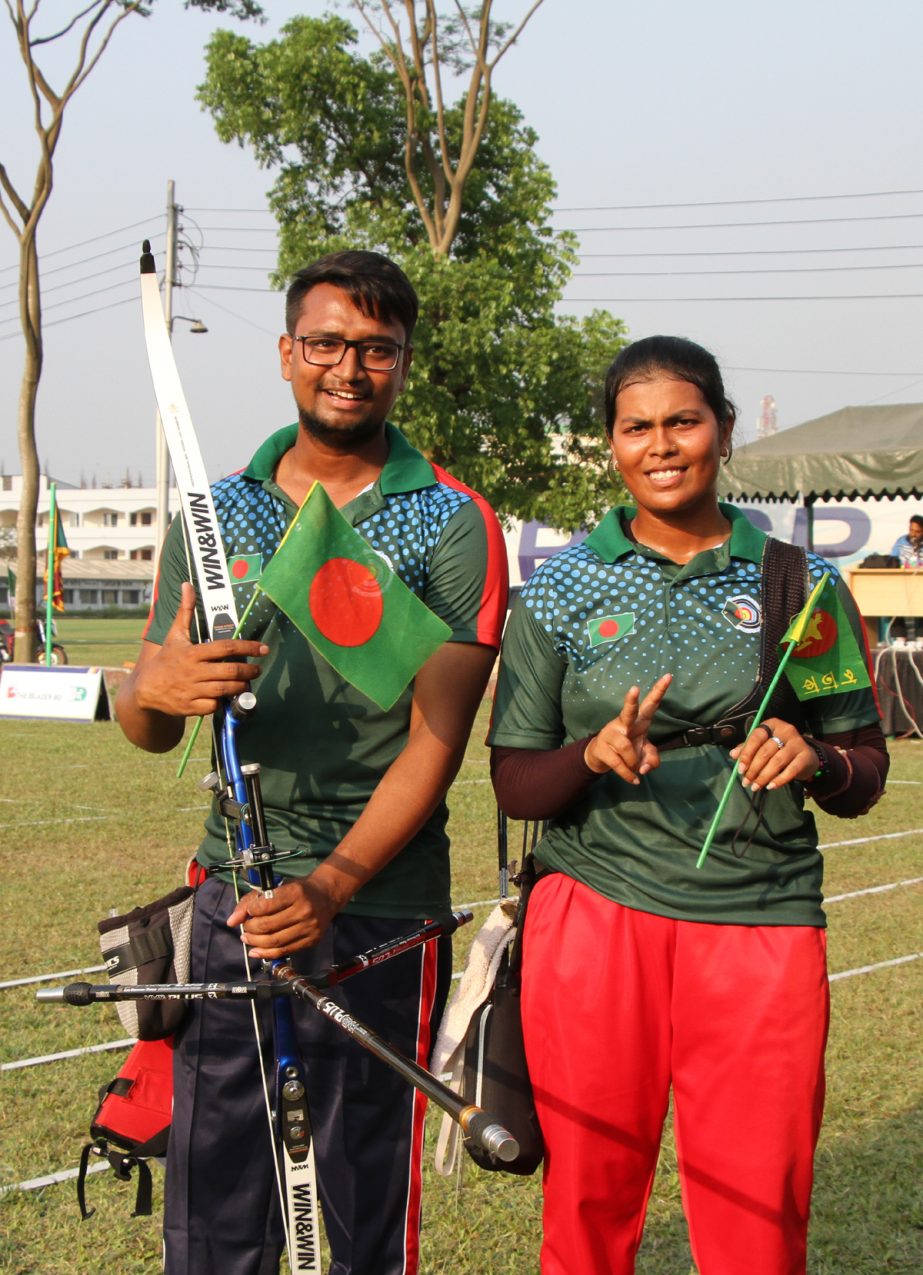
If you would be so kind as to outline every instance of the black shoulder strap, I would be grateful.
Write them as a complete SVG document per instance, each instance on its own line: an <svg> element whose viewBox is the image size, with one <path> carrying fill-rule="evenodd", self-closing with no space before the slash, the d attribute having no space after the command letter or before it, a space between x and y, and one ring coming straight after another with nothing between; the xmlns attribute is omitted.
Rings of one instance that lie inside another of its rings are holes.
<svg viewBox="0 0 923 1275"><path fill-rule="evenodd" d="M779 644L791 621L803 608L807 599L809 582L806 553L803 548L769 537L765 543L761 566L763 622L758 693L760 697L765 694L779 666ZM776 688L766 714L797 722L804 718L798 699L787 680L782 678Z"/></svg>
<svg viewBox="0 0 923 1275"><path fill-rule="evenodd" d="M807 596L808 574L805 549L767 536L761 560L761 596L762 626L758 677L749 692L713 725L694 727L666 741L658 741L659 751L712 743L732 748L744 740L752 727L752 721L779 666L778 645L790 622L804 606ZM783 677L775 689L766 715L803 725L803 709L787 681Z"/></svg>

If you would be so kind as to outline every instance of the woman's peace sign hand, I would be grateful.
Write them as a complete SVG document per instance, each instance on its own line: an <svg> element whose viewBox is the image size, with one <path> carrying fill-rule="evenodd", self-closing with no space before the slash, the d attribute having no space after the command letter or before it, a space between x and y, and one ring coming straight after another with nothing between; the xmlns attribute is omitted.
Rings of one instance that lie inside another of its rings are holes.
<svg viewBox="0 0 923 1275"><path fill-rule="evenodd" d="M634 786L640 783L640 777L660 765L659 749L647 738L651 722L672 680L672 674L665 674L656 681L642 701L640 687L634 686L627 692L620 715L608 723L590 741L585 750L584 759L590 769L600 774L612 771Z"/></svg>

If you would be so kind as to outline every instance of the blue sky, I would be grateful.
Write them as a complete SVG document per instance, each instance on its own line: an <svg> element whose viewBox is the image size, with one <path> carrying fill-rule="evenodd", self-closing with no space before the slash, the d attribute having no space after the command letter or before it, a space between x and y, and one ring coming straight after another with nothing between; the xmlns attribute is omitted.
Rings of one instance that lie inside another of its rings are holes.
<svg viewBox="0 0 923 1275"><path fill-rule="evenodd" d="M738 405L740 438L753 437L762 394L774 394L781 428L851 403L923 401L923 149L919 60L923 39L923 5L893 0L878 5L786 0L758 7L724 0L649 0L641 6L590 0L547 0L496 73L495 88L521 107L558 182L555 224L580 230L581 262L565 294L565 308L580 314L596 303L624 319L635 337L657 331L687 334L717 352ZM153 403L133 287L140 238L162 235L167 180L174 179L188 237L203 245L195 289L174 293L174 311L206 321L207 337L177 325L175 349L211 476L245 465L258 440L293 417L288 388L279 378L275 341L281 326L281 298L261 292L273 260L273 223L264 206L271 175L258 169L245 151L220 144L194 100L206 38L219 22L161 0L149 22L130 20L68 111L56 168L56 188L40 232L46 294L46 362L37 415L40 457L61 481L153 479ZM15 420L22 358L14 323L16 240L0 226L0 459L7 473L18 471ZM25 89L6 17L0 12L0 94L5 118L0 154L15 179L30 188L35 158ZM322 13L326 6L269 0L273 22L250 33L263 39L294 12ZM526 5L503 0L497 13L513 19Z"/></svg>

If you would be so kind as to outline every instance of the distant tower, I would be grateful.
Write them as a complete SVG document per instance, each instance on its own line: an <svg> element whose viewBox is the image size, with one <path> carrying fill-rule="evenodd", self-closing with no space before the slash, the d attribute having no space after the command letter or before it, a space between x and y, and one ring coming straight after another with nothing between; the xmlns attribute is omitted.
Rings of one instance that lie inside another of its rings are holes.
<svg viewBox="0 0 923 1275"><path fill-rule="evenodd" d="M769 437L777 432L777 408L775 398L771 395L764 395L760 403L760 415L757 422L757 438Z"/></svg>

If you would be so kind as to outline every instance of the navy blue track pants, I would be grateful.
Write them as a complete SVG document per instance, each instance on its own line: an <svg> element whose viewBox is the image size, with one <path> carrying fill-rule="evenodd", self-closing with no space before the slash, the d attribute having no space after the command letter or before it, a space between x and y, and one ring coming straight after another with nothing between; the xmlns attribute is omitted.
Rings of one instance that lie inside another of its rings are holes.
<svg viewBox="0 0 923 1275"><path fill-rule="evenodd" d="M250 1003L195 1001L176 1039L174 1111L167 1165L164 1230L166 1275L276 1275L284 1241ZM415 1275L418 1269L424 1099L392 1071L306 1003L293 1000L296 1030L308 1073L308 1091L324 1225L333 1255L328 1275ZM407 1056L426 1064L447 994L451 971L451 939L439 939L349 979L331 991L332 998ZM194 923L191 980L236 981L242 977L244 960L239 935L223 923L234 907L233 887L211 879L198 890ZM317 947L297 953L292 962L303 973L316 971L419 927L417 921L337 916ZM261 1002L258 1007L271 1078L271 1006Z"/></svg>

